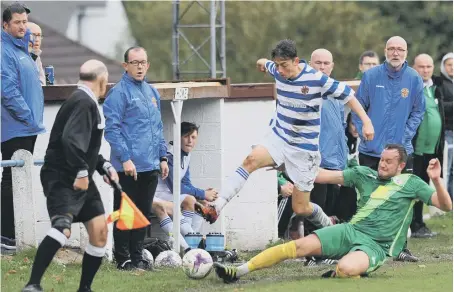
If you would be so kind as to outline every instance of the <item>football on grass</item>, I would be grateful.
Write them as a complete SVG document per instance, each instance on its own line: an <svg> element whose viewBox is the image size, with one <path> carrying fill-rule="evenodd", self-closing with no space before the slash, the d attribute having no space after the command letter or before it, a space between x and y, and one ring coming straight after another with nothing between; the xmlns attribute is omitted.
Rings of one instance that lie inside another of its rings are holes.
<svg viewBox="0 0 454 292"><path fill-rule="evenodd" d="M204 278L211 272L213 264L212 258L208 252L204 250L200 249L192 249L185 254L183 258L183 269L186 275L191 278L196 279L200 279Z"/></svg>
<svg viewBox="0 0 454 292"><path fill-rule="evenodd" d="M156 257L155 262L155 266L158 267L176 267L181 266L182 262L182 260L180 256L174 251L170 250L167 250L162 252Z"/></svg>

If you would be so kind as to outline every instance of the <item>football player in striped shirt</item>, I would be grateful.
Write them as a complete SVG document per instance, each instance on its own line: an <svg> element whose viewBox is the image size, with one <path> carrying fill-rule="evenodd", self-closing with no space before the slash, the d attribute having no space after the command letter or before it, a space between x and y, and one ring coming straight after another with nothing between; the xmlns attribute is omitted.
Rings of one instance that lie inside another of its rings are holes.
<svg viewBox="0 0 454 292"><path fill-rule="evenodd" d="M321 161L319 149L320 119L323 99L334 98L347 105L358 115L364 124L363 129L363 137L367 140L372 140L374 136L374 130L371 121L354 95L354 91L345 84L341 83L310 67L305 61L298 58L296 46L294 41L286 39L279 42L271 53L272 61L260 58L257 62L257 68L263 72L267 71L276 80L277 98L277 108L269 130L262 141L257 145L227 181L213 205L206 206L196 205L196 211L210 223L214 223L223 207L241 190L251 173L259 168L284 166L290 178L294 183L292 198L292 208L296 214L303 216L318 228L334 224L318 205L310 202L310 195Z"/></svg>

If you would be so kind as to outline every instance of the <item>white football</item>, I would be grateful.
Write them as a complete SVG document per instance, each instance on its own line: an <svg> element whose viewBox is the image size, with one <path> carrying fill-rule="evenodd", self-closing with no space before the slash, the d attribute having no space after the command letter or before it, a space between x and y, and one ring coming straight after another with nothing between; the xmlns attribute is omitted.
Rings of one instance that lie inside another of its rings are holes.
<svg viewBox="0 0 454 292"><path fill-rule="evenodd" d="M212 258L208 252L204 250L200 249L192 249L185 254L183 258L183 269L186 275L191 278L196 279L200 279L204 278L211 272L213 264Z"/></svg>
<svg viewBox="0 0 454 292"><path fill-rule="evenodd" d="M154 264L154 259L152 254L151 253L151 252L144 248L142 252L142 257L152 265Z"/></svg>
<svg viewBox="0 0 454 292"><path fill-rule="evenodd" d="M169 250L161 252L156 258L155 261L155 266L158 267L177 267L182 265L182 259L175 251Z"/></svg>

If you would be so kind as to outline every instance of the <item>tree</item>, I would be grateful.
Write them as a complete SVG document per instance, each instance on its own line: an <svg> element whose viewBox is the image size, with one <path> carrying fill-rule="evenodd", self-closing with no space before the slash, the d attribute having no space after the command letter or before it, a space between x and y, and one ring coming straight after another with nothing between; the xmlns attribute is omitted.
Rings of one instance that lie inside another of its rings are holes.
<svg viewBox="0 0 454 292"><path fill-rule="evenodd" d="M379 1L375 2L361 2L360 5L365 8L369 8L378 9L383 16L390 17L393 25L389 27L389 36L394 35L400 35L408 42L408 62L413 65L413 60L415 56L422 53L426 53L432 56L436 60L441 60L446 53L452 52L453 42L453 2L422 2L418 1L404 2L384 2ZM439 70L438 66L435 67Z"/></svg>
<svg viewBox="0 0 454 292"><path fill-rule="evenodd" d="M271 48L282 38L291 38L297 42L300 57L309 60L311 52L315 49L322 47L332 51L336 65L332 75L339 79L351 79L357 71L359 55L366 50L374 50L383 56L385 41L392 35L400 35L409 41L410 57L419 52L426 52L430 54L440 54L452 47L452 34L452 3L428 2L409 3L405 2L288 2L282 1L266 2L247 2L227 1L226 6L226 51L227 75L236 83L271 81L255 70L255 61L261 57L270 57ZM150 79L161 80L172 78L172 2L147 2L123 1L133 33L138 42L148 50L151 63ZM208 15L200 9L190 9L184 19L184 23L209 23ZM207 35L198 30L185 29L184 34L195 44L200 44ZM207 68L195 57L192 62L188 62L184 68L190 70ZM192 53L190 48L180 42L180 60ZM209 43L200 52L209 59ZM184 10L191 3L182 1L180 11ZM208 8L209 2L200 2ZM190 76L200 78L205 76Z"/></svg>

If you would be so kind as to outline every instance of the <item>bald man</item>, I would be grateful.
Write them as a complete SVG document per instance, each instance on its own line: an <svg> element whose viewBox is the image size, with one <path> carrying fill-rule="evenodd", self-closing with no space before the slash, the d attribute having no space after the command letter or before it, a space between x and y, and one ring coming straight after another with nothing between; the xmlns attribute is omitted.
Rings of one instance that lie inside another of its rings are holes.
<svg viewBox="0 0 454 292"><path fill-rule="evenodd" d="M26 27L30 30L31 34L31 41L29 44L29 52L31 56L34 60L38 69L39 73L39 77L41 84L42 85L46 85L46 79L45 74L40 56L42 52L41 47L42 35L42 31L40 27L36 24L32 22L28 22Z"/></svg>
<svg viewBox="0 0 454 292"><path fill-rule="evenodd" d="M409 66L406 60L407 56L407 43L401 36L393 36L386 43L384 51L386 60L383 64L370 69L364 73L361 83L356 93L356 97L366 111L376 130L376 135L374 141L366 141L360 136L361 141L359 147L359 159L360 165L369 167L375 170L379 168L386 168L385 164L380 164L380 156L386 144L391 143L400 144L404 146L408 154L405 171L410 172L414 169L412 155L414 151L412 141L423 118L425 110L425 101L423 91L423 81L418 72ZM418 261L406 248L397 259L404 260ZM356 114L352 114L352 120L359 134L362 128L362 123Z"/></svg>
<svg viewBox="0 0 454 292"><path fill-rule="evenodd" d="M348 155L348 150L345 133L345 109L343 105L336 100L330 99L323 100L321 123L320 138L319 146L320 144L321 162L320 167L331 170L343 170L347 167ZM354 189L343 186L333 185L324 185L326 193L320 192L311 193L311 199L319 202L324 199L323 208L328 215L335 215L340 221L349 221L356 211L356 193ZM315 69L320 71L329 76L330 76L334 67L334 63L332 53L325 49L317 49L311 55L310 65ZM319 190L324 190L320 186ZM316 183L315 185L324 186Z"/></svg>
<svg viewBox="0 0 454 292"><path fill-rule="evenodd" d="M426 110L422 121L413 140L414 152L414 163L413 168L415 174L428 183L429 179L426 170L431 159L436 158L443 162L445 125L443 94L442 88L443 80L439 77L433 76L434 70L434 63L432 57L427 54L420 54L415 58L413 67L419 74L423 80L424 84L424 95L426 106ZM412 232L411 236L415 238L425 238L437 235L429 229L423 221L423 203L419 201L414 206L413 220L410 227Z"/></svg>
<svg viewBox="0 0 454 292"><path fill-rule="evenodd" d="M321 162L320 167L333 170L341 170L345 169L348 157L347 147L344 132L344 107L339 101L332 99L324 99L322 105L319 145L321 157ZM334 189L333 185L328 185L315 184L314 189L311 193L311 200L321 206L327 215L332 215L331 200L327 199L333 196L333 192L338 193L339 188ZM310 61L310 65L315 69L323 73L329 77L334 67L333 57L330 51L322 48L312 52ZM329 204L327 205L327 200Z"/></svg>
<svg viewBox="0 0 454 292"><path fill-rule="evenodd" d="M104 176L104 181L109 182L108 176L114 181L118 182L118 176L112 165L99 154L104 126L98 107L98 99L105 94L108 81L108 74L106 66L102 62L95 60L89 60L80 67L80 79L77 88L63 104L57 114L50 136L48 148L46 152L44 165L41 170L41 180L47 201L47 207L51 223L51 228L39 246L32 269L30 280L22 291L27 292L44 291L40 285L42 276L56 253L65 243L71 234L71 224L77 222L84 222L89 236L89 243L85 251L82 264L82 274L78 292L91 292L91 284L105 254L105 248L107 237L107 228L102 200L92 177L95 170Z"/></svg>

